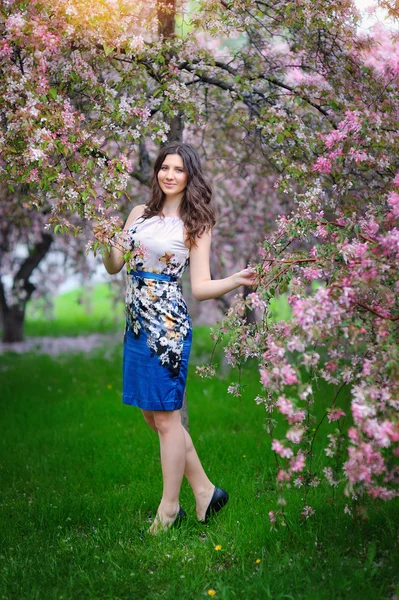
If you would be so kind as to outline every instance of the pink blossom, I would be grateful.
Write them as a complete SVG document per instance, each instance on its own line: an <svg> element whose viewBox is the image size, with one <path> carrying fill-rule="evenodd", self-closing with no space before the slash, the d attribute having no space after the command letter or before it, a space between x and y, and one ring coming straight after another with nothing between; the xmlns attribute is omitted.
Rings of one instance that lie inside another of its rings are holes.
<svg viewBox="0 0 399 600"><path fill-rule="evenodd" d="M302 437L304 433L304 431L303 427L297 426L296 426L289 428L286 434L286 438L293 443L298 444L301 442Z"/></svg>
<svg viewBox="0 0 399 600"><path fill-rule="evenodd" d="M13 49L12 48L9 44L7 40L3 39L0 43L0 55L2 54L8 58L10 58L11 57L13 53Z"/></svg>
<svg viewBox="0 0 399 600"><path fill-rule="evenodd" d="M360 118L359 120L360 115L359 111L354 111L348 110L345 112L346 118L338 124L338 130L346 132L354 131L358 131L361 127Z"/></svg>
<svg viewBox="0 0 399 600"><path fill-rule="evenodd" d="M306 459L304 454L300 451L299 451L297 455L293 458L290 461L290 470L293 472L298 472L302 471L305 466L306 462Z"/></svg>
<svg viewBox="0 0 399 600"><path fill-rule="evenodd" d="M369 437L374 439L377 445L381 447L388 447L395 436L394 428L393 424L389 420L385 420L380 424L376 418L372 419L366 419L362 425L362 429Z"/></svg>
<svg viewBox="0 0 399 600"><path fill-rule="evenodd" d="M375 449L371 443L366 443L362 442L358 447L349 447L348 450L349 458L344 464L344 470L350 483L354 484L358 482L363 482L368 486L372 486L373 476L383 474L386 469L383 457L380 451Z"/></svg>
<svg viewBox="0 0 399 600"><path fill-rule="evenodd" d="M322 173L327 174L331 173L332 169L332 164L330 160L324 157L319 157L313 166L313 170Z"/></svg>
<svg viewBox="0 0 399 600"><path fill-rule="evenodd" d="M315 511L311 506L305 505L301 513L302 516L306 519L307 519L314 515L315 513Z"/></svg>
<svg viewBox="0 0 399 600"><path fill-rule="evenodd" d="M383 255L387 257L392 257L396 260L399 260L399 229L395 228L390 231L390 232L383 236L379 236L379 244L383 251Z"/></svg>
<svg viewBox="0 0 399 600"><path fill-rule="evenodd" d="M294 413L294 407L292 401L288 399L283 395L278 398L276 404L278 408L279 412L289 417L293 415Z"/></svg>
<svg viewBox="0 0 399 600"><path fill-rule="evenodd" d="M392 212L395 217L399 218L399 194L395 191L391 191L388 195L388 203L391 208L392 208Z"/></svg>
<svg viewBox="0 0 399 600"><path fill-rule="evenodd" d="M326 239L328 235L328 231L326 227L324 225L320 224L317 227L315 234L318 237L324 240L325 239Z"/></svg>
<svg viewBox="0 0 399 600"><path fill-rule="evenodd" d="M280 469L277 476L277 480L281 482L290 480L290 476L288 472L282 469Z"/></svg>
<svg viewBox="0 0 399 600"><path fill-rule="evenodd" d="M329 422L331 422L339 420L342 416L346 416L346 414L343 410L339 409L333 409L329 411L327 417Z"/></svg>
<svg viewBox="0 0 399 600"><path fill-rule="evenodd" d="M292 366L287 364L288 365L284 365L281 369L281 376L284 383L288 385L298 383L298 378Z"/></svg>
<svg viewBox="0 0 399 600"><path fill-rule="evenodd" d="M306 416L306 414L304 410L296 410L293 415L289 417L288 421L291 423L296 422L302 422L305 420Z"/></svg>
<svg viewBox="0 0 399 600"><path fill-rule="evenodd" d="M287 448L283 446L279 440L275 439L273 439L272 444L272 450L278 454L283 458L290 458L293 456L293 452L291 448Z"/></svg>
<svg viewBox="0 0 399 600"><path fill-rule="evenodd" d="M290 337L287 343L287 348L290 352L294 351L303 352L305 345L301 339L297 336L294 336Z"/></svg>
<svg viewBox="0 0 399 600"><path fill-rule="evenodd" d="M343 141L347 136L347 135L344 131L334 130L334 131L322 137L327 148L330 149L338 142Z"/></svg>
<svg viewBox="0 0 399 600"><path fill-rule="evenodd" d="M260 370L261 380L262 385L266 387L270 384L270 377L268 371L264 370L266 369L261 368Z"/></svg>
<svg viewBox="0 0 399 600"><path fill-rule="evenodd" d="M247 298L251 305L253 309L265 309L266 305L266 302L260 298L260 297L256 292L248 294Z"/></svg>
<svg viewBox="0 0 399 600"><path fill-rule="evenodd" d="M348 436L351 442L358 444L360 443L360 435L358 430L353 427L350 427L348 430Z"/></svg>
<svg viewBox="0 0 399 600"><path fill-rule="evenodd" d="M327 155L329 160L332 161L339 157L340 156L342 156L343 152L342 148L336 148L336 149L328 153L328 155Z"/></svg>
<svg viewBox="0 0 399 600"><path fill-rule="evenodd" d="M358 163L358 162L362 162L368 159L369 158L366 152L362 150L358 150L354 148L350 148L349 153L350 156Z"/></svg>
<svg viewBox="0 0 399 600"><path fill-rule="evenodd" d="M302 273L305 280L310 282L310 281L318 279L321 279L323 275L323 271L320 269L312 267L304 267Z"/></svg>
<svg viewBox="0 0 399 600"><path fill-rule="evenodd" d="M385 501L390 500L396 497L397 497L397 493L393 490L388 490L387 488L379 486L379 487L372 488L368 490L368 494L372 496L374 498L379 498Z"/></svg>
<svg viewBox="0 0 399 600"><path fill-rule="evenodd" d="M380 226L373 215L369 220L365 222L364 227L366 234L373 236L377 233L380 227Z"/></svg>
<svg viewBox="0 0 399 600"><path fill-rule="evenodd" d="M270 523L275 523L276 521L275 515L274 511L269 511L268 515L269 517Z"/></svg>

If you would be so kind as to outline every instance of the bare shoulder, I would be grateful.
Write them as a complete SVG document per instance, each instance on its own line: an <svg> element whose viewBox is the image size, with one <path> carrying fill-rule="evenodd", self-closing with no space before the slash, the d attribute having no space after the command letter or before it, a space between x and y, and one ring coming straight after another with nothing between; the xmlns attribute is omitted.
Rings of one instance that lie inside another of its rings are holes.
<svg viewBox="0 0 399 600"><path fill-rule="evenodd" d="M144 210L145 210L146 206L145 204L141 204L136 206L131 210L131 211L126 221L124 228L126 230L131 225L133 221L143 214Z"/></svg>
<svg viewBox="0 0 399 600"><path fill-rule="evenodd" d="M195 237L195 245L194 243L188 246L190 250L190 254L196 254L205 252L209 252L209 250L211 243L211 236L212 234L211 229L205 231L199 236Z"/></svg>

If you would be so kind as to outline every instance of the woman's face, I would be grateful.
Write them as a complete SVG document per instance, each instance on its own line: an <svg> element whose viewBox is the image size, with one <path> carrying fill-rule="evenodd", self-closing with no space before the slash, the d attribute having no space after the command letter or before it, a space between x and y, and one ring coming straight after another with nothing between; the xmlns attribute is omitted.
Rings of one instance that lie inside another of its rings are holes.
<svg viewBox="0 0 399 600"><path fill-rule="evenodd" d="M167 196L175 196L183 193L187 185L187 176L181 156L177 154L167 154L158 174L158 182L163 193Z"/></svg>

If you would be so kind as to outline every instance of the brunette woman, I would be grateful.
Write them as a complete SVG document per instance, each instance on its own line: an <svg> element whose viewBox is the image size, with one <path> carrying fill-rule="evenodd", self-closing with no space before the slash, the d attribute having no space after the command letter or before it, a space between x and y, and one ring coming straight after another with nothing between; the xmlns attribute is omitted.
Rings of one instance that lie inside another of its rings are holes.
<svg viewBox="0 0 399 600"><path fill-rule="evenodd" d="M140 407L147 424L159 435L163 483L163 492L156 516L148 532L155 534L181 521L186 516L178 501L183 475L186 476L195 496L197 518L205 522L228 502L228 493L211 482L203 468L189 434L182 425L180 413L186 381L192 337L192 325L179 281L189 263L192 296L201 301L219 297L243 285L255 285L255 272L251 269L245 269L221 280L212 280L210 274L211 231L216 221L211 201L211 189L203 175L199 157L195 149L189 144L174 142L162 148L155 162L150 198L147 204L134 207L126 222L120 239L128 240L128 250L134 250L136 255L128 275L126 298L126 318L123 361L123 404ZM109 274L117 274L124 266L124 250L117 243L102 258ZM94 234L101 239L98 229L94 227Z"/></svg>

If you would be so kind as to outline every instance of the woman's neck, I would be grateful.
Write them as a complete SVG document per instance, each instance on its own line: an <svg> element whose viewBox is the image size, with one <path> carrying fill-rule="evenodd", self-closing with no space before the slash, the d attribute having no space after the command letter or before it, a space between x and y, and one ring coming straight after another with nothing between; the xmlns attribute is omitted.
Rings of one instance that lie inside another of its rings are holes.
<svg viewBox="0 0 399 600"><path fill-rule="evenodd" d="M179 195L178 197L174 198L165 198L163 206L161 213L165 216L179 216L182 197Z"/></svg>

